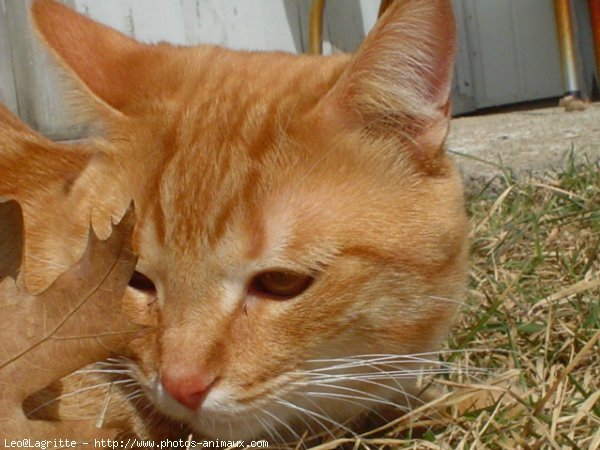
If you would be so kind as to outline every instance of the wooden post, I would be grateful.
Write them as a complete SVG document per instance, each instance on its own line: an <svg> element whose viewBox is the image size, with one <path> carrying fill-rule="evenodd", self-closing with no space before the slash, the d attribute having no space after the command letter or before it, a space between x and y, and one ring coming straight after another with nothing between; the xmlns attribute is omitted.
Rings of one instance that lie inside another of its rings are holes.
<svg viewBox="0 0 600 450"><path fill-rule="evenodd" d="M393 0L381 0L380 6L378 14L378 17L381 17L383 14L391 4L392 4Z"/></svg>
<svg viewBox="0 0 600 450"><path fill-rule="evenodd" d="M600 83L600 0L588 0L591 19L591 24L593 32L594 40L595 59L596 65L596 80Z"/></svg>
<svg viewBox="0 0 600 450"><path fill-rule="evenodd" d="M323 21L325 5L325 0L313 0L310 15L309 38L309 53L315 55L319 55L323 53L323 49L322 45L323 41Z"/></svg>

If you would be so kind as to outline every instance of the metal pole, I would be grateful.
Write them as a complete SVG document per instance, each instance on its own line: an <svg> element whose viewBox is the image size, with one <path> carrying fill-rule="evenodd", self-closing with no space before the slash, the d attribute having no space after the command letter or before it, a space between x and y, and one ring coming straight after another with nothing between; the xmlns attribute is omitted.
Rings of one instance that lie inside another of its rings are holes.
<svg viewBox="0 0 600 450"><path fill-rule="evenodd" d="M565 86L565 95L581 96L580 87L579 87L577 66L575 49L573 23L570 0L554 0L558 36L561 55L563 75Z"/></svg>
<svg viewBox="0 0 600 450"><path fill-rule="evenodd" d="M325 5L325 0L313 0L310 13L309 36L309 53L315 55L320 55L323 51L322 45L323 39L323 20Z"/></svg>

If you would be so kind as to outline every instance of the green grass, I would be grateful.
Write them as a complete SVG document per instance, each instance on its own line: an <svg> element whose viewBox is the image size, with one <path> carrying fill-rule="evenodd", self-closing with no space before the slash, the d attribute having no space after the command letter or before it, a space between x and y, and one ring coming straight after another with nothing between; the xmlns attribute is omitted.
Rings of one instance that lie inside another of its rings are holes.
<svg viewBox="0 0 600 450"><path fill-rule="evenodd" d="M470 297L447 345L454 351L445 359L466 368L485 368L490 372L470 376L466 370L431 381L445 392L428 405L391 423L375 437L358 440L349 439L322 445L318 448L337 448L338 444L350 448L516 449L600 449L600 243L600 167L598 163L586 162L576 164L572 156L563 170L538 178L517 179L506 169L496 181L470 193L468 207L472 222L472 263Z"/></svg>

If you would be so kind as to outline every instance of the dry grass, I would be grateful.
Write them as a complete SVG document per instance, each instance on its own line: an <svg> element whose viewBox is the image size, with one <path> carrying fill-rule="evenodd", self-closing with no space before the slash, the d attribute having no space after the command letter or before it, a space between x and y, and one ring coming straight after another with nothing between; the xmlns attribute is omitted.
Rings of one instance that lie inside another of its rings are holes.
<svg viewBox="0 0 600 450"><path fill-rule="evenodd" d="M454 425L432 432L433 439L449 448L557 448L600 449L600 313L600 166L592 163L575 165L572 159L562 172L518 183L509 173L502 178L503 193L490 196L485 188L471 199L470 206L474 230L471 297L467 309L450 345L455 349L488 349L467 354L469 364L494 370L497 375L515 373L510 383L500 397L485 408L455 416Z"/></svg>
<svg viewBox="0 0 600 450"><path fill-rule="evenodd" d="M461 371L436 379L433 384L445 387L445 394L410 414L391 422L374 434L368 433L359 439L341 439L312 448L322 450L331 448L410 449L600 449L600 237L600 166L596 163L575 164L572 159L564 170L540 179L516 180L508 171L495 182L493 191L489 184L470 197L469 204L473 228L471 295L461 320L454 331L445 360L463 367L486 368L490 373L475 376Z"/></svg>

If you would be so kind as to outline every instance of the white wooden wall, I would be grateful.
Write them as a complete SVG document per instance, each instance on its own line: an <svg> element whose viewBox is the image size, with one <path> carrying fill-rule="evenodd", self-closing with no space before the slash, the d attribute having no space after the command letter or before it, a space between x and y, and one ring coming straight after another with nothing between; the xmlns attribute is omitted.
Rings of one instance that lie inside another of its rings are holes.
<svg viewBox="0 0 600 450"><path fill-rule="evenodd" d="M5 10L5 0L1 0L0 3L0 102L6 105L13 111L17 112L17 103L15 86L12 62L12 56Z"/></svg>
<svg viewBox="0 0 600 450"><path fill-rule="evenodd" d="M471 67L473 75L474 96L478 107L485 107L508 103L515 103L533 99L552 97L560 95L564 92L553 4L551 0L518 0L514 1L494 0L463 0L467 15L464 29L471 54Z"/></svg>
<svg viewBox="0 0 600 450"><path fill-rule="evenodd" d="M178 44L214 43L237 49L262 50L281 50L299 53L307 49L308 21L311 0L60 0L81 12L142 41L149 42L166 41ZM61 88L61 83L57 82L57 71L33 35L28 19L28 10L31 0L0 0L2 8L0 19L0 100L35 128L54 138L66 138L78 135L81 131L71 127ZM375 23L379 2L375 0L328 0L325 16L325 53L336 51L353 51Z"/></svg>
<svg viewBox="0 0 600 450"><path fill-rule="evenodd" d="M562 81L551 0L454 0L459 32L459 50L454 87L455 113L483 107L561 95ZM308 19L311 0L60 0L86 15L146 42L166 41L178 44L214 43L238 49L279 50L301 53L307 48ZM60 86L47 56L33 36L28 20L28 6L32 0L0 0L0 100L34 127L54 138L76 137L81 131L71 127ZM354 50L375 23L379 0L328 0L325 17L325 53Z"/></svg>

